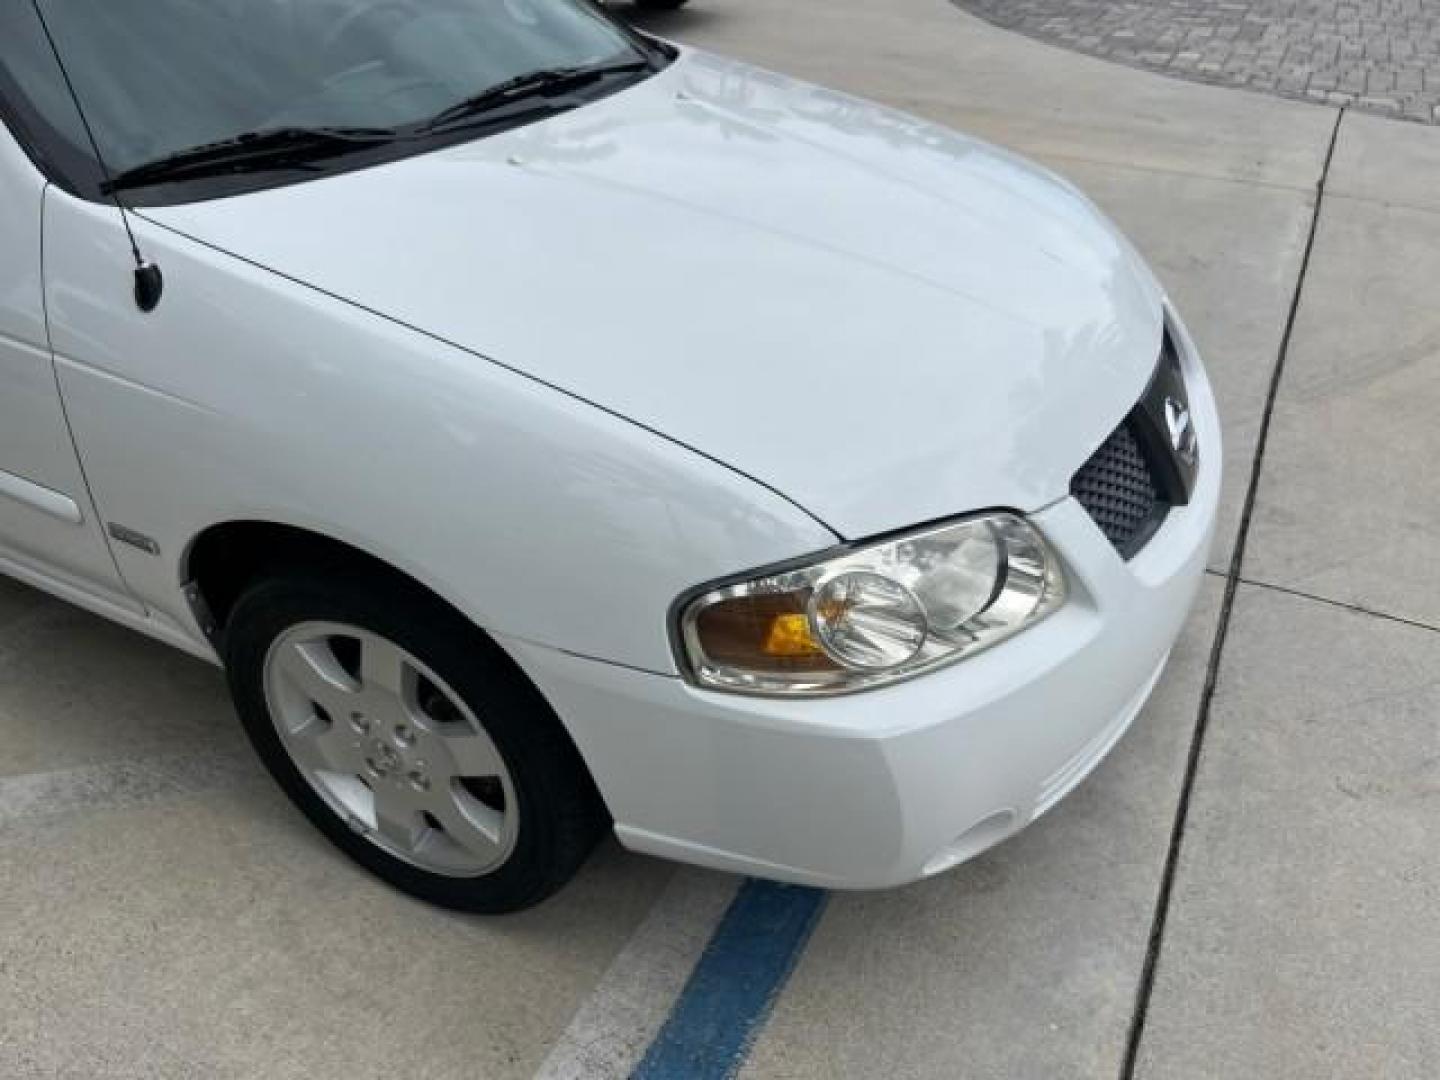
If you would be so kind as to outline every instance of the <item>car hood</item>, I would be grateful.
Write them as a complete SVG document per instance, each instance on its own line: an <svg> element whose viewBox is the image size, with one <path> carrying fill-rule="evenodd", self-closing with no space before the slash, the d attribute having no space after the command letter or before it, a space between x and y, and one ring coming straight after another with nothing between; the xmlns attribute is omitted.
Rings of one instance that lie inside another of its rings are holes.
<svg viewBox="0 0 1440 1080"><path fill-rule="evenodd" d="M908 116L707 54L687 51L664 73L591 105L531 126L399 162L234 198L143 211L149 219L543 381L715 458L786 495L844 537L861 537L984 507L1035 510L1065 495L1071 476L1139 397L1156 364L1162 321L1160 290L1128 245L1083 196L1055 177L1002 151Z"/></svg>

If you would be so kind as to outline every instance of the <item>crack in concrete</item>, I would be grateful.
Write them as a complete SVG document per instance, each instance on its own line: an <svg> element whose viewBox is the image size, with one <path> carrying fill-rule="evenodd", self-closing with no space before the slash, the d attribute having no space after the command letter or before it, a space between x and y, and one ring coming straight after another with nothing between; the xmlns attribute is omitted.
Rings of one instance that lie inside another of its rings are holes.
<svg viewBox="0 0 1440 1080"><path fill-rule="evenodd" d="M1226 584L1194 728L1154 912L1153 919L1120 1074L1121 1080L1134 1080L1159 958L1162 950L1169 908L1188 819L1191 797L1197 775L1237 591L1243 580L1241 572L1274 410L1315 245L1325 194L1325 187L1347 109L1339 108L1316 187L1313 213L1261 419L1241 518L1225 580Z"/></svg>

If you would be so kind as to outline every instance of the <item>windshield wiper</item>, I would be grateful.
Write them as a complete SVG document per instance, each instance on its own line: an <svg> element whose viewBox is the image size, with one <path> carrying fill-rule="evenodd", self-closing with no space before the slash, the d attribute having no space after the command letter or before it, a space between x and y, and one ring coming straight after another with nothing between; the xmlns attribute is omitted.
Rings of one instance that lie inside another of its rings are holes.
<svg viewBox="0 0 1440 1080"><path fill-rule="evenodd" d="M110 192L172 181L269 169L306 167L322 160L393 142L399 135L391 129L352 127L283 127L247 132L228 139L187 148L125 170L114 176L105 187Z"/></svg>
<svg viewBox="0 0 1440 1080"><path fill-rule="evenodd" d="M533 107L545 107L536 104L535 99L546 99L602 80L609 76L654 70L654 65L648 58L583 66L561 67L536 70L501 82L444 110L419 127L418 132L426 134L478 118L497 120L510 113L512 105L528 103ZM550 103L556 109L566 107L559 103Z"/></svg>

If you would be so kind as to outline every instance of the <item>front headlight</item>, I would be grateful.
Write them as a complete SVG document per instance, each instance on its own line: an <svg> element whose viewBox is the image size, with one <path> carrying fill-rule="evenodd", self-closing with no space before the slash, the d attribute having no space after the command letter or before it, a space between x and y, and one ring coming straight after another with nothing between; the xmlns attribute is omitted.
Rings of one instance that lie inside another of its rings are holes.
<svg viewBox="0 0 1440 1080"><path fill-rule="evenodd" d="M1012 513L990 513L873 544L825 560L709 591L688 603L680 613L679 630L684 657L694 681L708 688L770 695L824 695L874 687L939 667L993 645L1055 610L1064 599L1065 581L1057 561L1038 531Z"/></svg>

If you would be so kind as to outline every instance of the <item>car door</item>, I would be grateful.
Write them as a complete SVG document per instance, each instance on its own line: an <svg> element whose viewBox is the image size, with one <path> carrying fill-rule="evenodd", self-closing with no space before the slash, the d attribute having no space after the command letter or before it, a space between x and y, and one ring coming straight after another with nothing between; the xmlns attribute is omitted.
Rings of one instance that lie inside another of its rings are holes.
<svg viewBox="0 0 1440 1080"><path fill-rule="evenodd" d="M67 423L48 343L42 293L42 222L46 183L4 122L0 120L0 570L109 601L133 611L140 609L125 590L94 512Z"/></svg>

